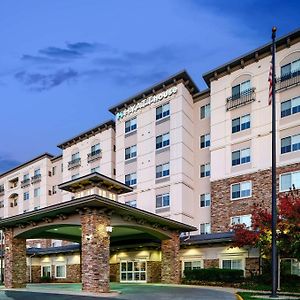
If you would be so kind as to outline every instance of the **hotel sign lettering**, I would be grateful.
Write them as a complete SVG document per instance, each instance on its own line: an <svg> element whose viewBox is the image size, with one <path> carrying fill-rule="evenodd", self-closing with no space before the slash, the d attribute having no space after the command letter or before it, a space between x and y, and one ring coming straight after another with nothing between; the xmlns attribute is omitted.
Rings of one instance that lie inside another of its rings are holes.
<svg viewBox="0 0 300 300"><path fill-rule="evenodd" d="M139 111L141 109L154 103L156 103L173 95L177 93L178 87L174 86L165 91L160 93L156 95L150 96L144 99L139 102L128 107L123 110L116 113L116 119L119 120L123 119L123 118L128 116Z"/></svg>

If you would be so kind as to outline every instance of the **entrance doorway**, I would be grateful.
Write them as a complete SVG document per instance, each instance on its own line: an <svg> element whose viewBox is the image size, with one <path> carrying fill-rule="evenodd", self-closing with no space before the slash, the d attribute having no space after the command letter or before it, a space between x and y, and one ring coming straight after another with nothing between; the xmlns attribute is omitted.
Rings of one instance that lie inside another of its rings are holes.
<svg viewBox="0 0 300 300"><path fill-rule="evenodd" d="M123 260L120 264L120 282L147 282L146 273L146 260L141 260L127 261Z"/></svg>

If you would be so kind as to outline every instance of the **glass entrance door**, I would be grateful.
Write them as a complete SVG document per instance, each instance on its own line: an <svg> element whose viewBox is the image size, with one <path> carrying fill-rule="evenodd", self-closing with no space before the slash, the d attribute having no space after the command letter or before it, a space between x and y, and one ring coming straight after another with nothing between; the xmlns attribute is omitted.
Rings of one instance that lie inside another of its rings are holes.
<svg viewBox="0 0 300 300"><path fill-rule="evenodd" d="M120 282L146 282L146 260L136 260L132 261L121 261L120 266Z"/></svg>

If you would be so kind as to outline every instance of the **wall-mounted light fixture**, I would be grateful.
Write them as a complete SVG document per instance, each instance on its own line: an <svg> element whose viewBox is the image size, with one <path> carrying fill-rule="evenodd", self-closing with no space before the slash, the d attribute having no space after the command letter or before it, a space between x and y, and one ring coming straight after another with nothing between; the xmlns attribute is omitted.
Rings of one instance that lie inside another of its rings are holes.
<svg viewBox="0 0 300 300"><path fill-rule="evenodd" d="M111 233L113 231L113 227L111 226L106 226L106 232Z"/></svg>

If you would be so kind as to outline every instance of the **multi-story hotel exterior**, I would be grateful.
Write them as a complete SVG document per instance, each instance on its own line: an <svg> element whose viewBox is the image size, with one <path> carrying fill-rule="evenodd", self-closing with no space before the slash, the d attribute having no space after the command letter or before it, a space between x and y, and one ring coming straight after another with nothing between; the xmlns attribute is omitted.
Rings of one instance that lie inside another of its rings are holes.
<svg viewBox="0 0 300 300"><path fill-rule="evenodd" d="M211 267L243 269L246 275L259 269L259 255L257 250L230 248L232 238L231 225L241 223L251 226L251 212L254 203L270 209L271 202L271 108L268 104L268 76L270 65L270 43L204 74L203 78L209 87L201 92L186 71L180 72L109 109L115 116L115 121L107 121L60 144L61 155L56 157L46 153L36 158L0 175L0 215L3 219L41 209L59 203L71 201L75 198L90 196L91 190L68 189L60 188L92 173L99 173L132 187L126 193L118 195L113 192L101 190L101 196L182 223L196 227L197 231L182 234L180 253L181 269ZM278 192L284 192L292 188L300 189L300 29L277 40L276 85L277 133L277 162ZM139 246L121 245L111 249L110 261L111 279L122 282L131 281L155 282L160 280L161 252L159 245L146 245L141 242ZM80 264L79 245L68 245L62 248L42 249L28 249L29 280L36 281L43 275L50 275L58 281L80 281ZM47 246L66 245L56 240L46 242ZM41 240L30 240L29 245L37 247ZM294 272L299 272L297 262L293 262Z"/></svg>

